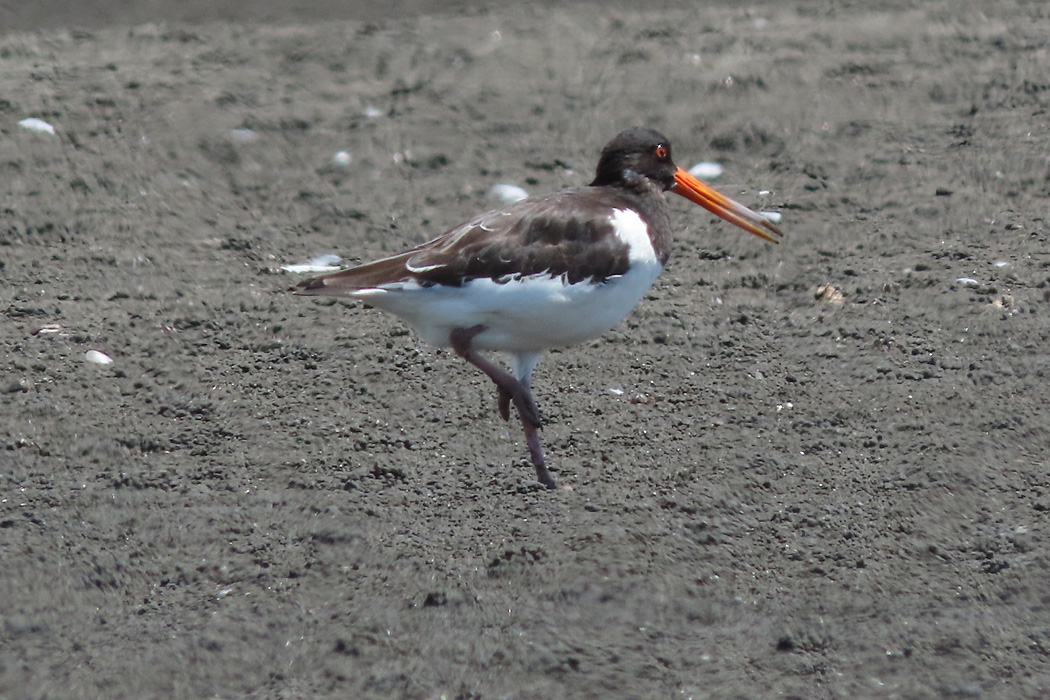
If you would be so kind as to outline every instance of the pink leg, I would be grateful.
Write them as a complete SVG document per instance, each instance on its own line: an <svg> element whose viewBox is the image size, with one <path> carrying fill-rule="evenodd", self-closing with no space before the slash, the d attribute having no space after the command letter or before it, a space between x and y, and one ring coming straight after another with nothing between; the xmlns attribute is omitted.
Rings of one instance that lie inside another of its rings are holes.
<svg viewBox="0 0 1050 700"><path fill-rule="evenodd" d="M527 382L520 381L508 372L501 369L480 355L473 349L472 341L475 336L485 330L485 326L479 325L468 329L454 329L450 335L451 346L458 355L487 375L498 387L498 404L500 413L504 420L509 420L509 404L513 402L519 414L532 464L535 468L538 481L551 490L557 487L546 466L538 432L541 425L539 413Z"/></svg>
<svg viewBox="0 0 1050 700"><path fill-rule="evenodd" d="M535 468L538 481L549 489L555 489L556 485L546 466L538 432L538 428L521 417L521 421L531 461ZM522 383L525 390L532 397L527 381Z"/></svg>
<svg viewBox="0 0 1050 700"><path fill-rule="evenodd" d="M542 425L538 410L532 397L529 388L508 372L498 367L477 353L472 346L472 339L486 329L481 324L468 329L454 329L450 335L450 340L453 350L461 357L485 373L498 387L500 412L505 419L509 419L509 402L513 402L521 418L538 428Z"/></svg>

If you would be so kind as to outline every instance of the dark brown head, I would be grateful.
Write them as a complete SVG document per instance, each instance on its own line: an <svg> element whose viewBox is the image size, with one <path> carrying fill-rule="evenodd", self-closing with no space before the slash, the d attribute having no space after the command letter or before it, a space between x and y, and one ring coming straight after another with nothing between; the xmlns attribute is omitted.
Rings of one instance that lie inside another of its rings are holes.
<svg viewBox="0 0 1050 700"><path fill-rule="evenodd" d="M718 193L673 163L669 141L657 131L642 127L632 127L621 132L603 148L592 186L622 187L636 191L644 191L653 186L659 191L671 191L707 209L724 220L770 242L777 243L781 231L765 217Z"/></svg>
<svg viewBox="0 0 1050 700"><path fill-rule="evenodd" d="M668 139L655 130L642 127L632 127L621 132L603 148L592 186L627 185L637 183L639 176L652 182L661 191L670 190L674 185L674 176L677 169L671 158L671 147Z"/></svg>

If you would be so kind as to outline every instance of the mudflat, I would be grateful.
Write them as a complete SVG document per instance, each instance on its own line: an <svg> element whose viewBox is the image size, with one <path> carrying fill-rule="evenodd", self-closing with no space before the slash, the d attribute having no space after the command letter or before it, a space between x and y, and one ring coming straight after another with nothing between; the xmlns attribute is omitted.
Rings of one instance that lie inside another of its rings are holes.
<svg viewBox="0 0 1050 700"><path fill-rule="evenodd" d="M1050 693L1050 352L1050 13L1043 3L858 3L707 3L702 7L465 5L369 14L369 6L275 6L241 17L235 3L192 4L193 14L154 16L147 2L110 17L101 5L0 20L0 619L0 696L7 698L1036 698ZM539 193L588 182L602 144L627 125L650 125L671 137L679 165L718 161L717 188L754 209L781 212L785 241L772 247L675 198L676 247L668 269L629 319L601 339L546 356L533 377L549 464L562 489L550 493L536 485L517 426L500 420L491 383L452 354L423 345L394 318L350 301L296 298L286 290L303 276L281 268L330 254L351 265L417 244L496 204L488 190L500 183Z"/></svg>

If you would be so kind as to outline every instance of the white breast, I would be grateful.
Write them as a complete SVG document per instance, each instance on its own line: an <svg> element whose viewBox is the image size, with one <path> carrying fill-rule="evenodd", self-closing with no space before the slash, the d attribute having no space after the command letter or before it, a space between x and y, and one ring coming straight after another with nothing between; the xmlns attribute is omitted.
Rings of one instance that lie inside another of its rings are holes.
<svg viewBox="0 0 1050 700"><path fill-rule="evenodd" d="M649 234L648 226L634 210L616 210L610 220L618 238L629 246L629 260L634 264L658 263L658 259Z"/></svg>

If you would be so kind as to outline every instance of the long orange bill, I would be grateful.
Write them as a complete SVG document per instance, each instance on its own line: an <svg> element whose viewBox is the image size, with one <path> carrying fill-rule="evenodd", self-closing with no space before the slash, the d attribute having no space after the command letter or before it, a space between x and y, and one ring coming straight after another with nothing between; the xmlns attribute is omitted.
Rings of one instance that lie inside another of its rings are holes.
<svg viewBox="0 0 1050 700"><path fill-rule="evenodd" d="M772 234L778 237L783 235L778 227L762 215L717 192L700 181L681 168L678 168L675 174L675 185L671 191L703 207L724 220L769 242L780 243Z"/></svg>

